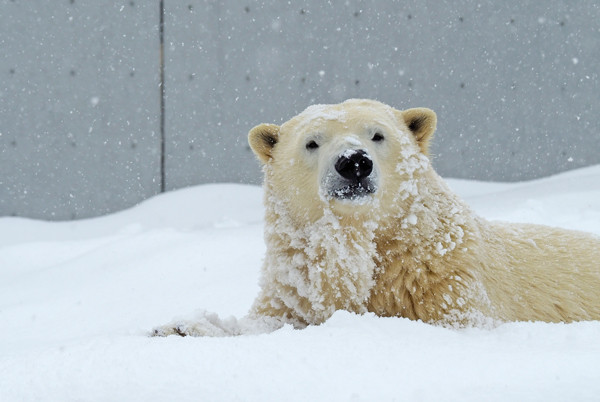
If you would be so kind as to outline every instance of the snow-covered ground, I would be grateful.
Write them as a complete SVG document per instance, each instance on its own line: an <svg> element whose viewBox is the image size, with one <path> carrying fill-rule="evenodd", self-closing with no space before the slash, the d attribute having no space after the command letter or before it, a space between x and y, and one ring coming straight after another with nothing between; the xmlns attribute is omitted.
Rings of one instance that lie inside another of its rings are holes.
<svg viewBox="0 0 600 402"><path fill-rule="evenodd" d="M451 330L404 319L358 316L339 311L324 325L299 331L286 327L272 334L231 338L150 338L145 335L154 326L193 315L198 308L216 312L222 317L244 315L258 290L257 280L263 254L261 188L254 186L232 185L205 185L160 195L130 210L91 220L55 223L0 217L0 401L312 401L377 400L538 401L600 400L600 321L567 324L509 323L492 330L475 329ZM480 214L491 219L540 223L600 233L600 165L532 182L509 184L449 180L450 184Z"/></svg>

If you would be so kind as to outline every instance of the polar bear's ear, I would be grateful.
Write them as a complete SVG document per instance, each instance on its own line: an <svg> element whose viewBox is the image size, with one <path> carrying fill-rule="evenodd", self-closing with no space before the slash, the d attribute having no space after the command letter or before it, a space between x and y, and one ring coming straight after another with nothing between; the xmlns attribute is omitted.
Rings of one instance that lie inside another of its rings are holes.
<svg viewBox="0 0 600 402"><path fill-rule="evenodd" d="M436 129L437 119L435 112L427 108L413 108L400 112L407 127L413 134L422 152L427 155L428 154L429 142L432 137L435 130Z"/></svg>
<svg viewBox="0 0 600 402"><path fill-rule="evenodd" d="M270 124L260 124L249 131L248 138L249 144L255 154L261 162L268 163L272 156L272 150L279 140L279 131L280 127L278 125Z"/></svg>

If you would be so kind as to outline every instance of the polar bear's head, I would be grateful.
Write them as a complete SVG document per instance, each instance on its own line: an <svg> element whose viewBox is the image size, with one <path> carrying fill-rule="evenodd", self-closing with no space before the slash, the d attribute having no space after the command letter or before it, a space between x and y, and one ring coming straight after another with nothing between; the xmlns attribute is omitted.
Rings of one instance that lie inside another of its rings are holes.
<svg viewBox="0 0 600 402"><path fill-rule="evenodd" d="M436 127L436 115L432 110L421 108L399 111L377 101L352 99L340 104L328 105L314 105L282 125L262 124L253 128L249 133L249 142L252 149L265 168L265 183L292 211L296 218L314 220L323 212L319 205L329 207L343 214L355 214L378 207L384 202L390 202L389 193L400 191L401 183L411 179L419 164L428 164L427 156L429 141Z"/></svg>

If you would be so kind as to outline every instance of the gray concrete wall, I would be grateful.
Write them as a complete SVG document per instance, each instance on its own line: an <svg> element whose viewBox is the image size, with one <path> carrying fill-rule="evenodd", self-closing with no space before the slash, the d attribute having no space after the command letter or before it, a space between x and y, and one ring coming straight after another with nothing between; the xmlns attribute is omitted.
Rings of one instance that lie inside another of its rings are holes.
<svg viewBox="0 0 600 402"><path fill-rule="evenodd" d="M0 4L0 209L0 215L15 215L49 219L67 219L99 215L133 205L159 191L159 118L160 114L158 90L158 6L145 1L129 2L98 1L2 0Z"/></svg>
<svg viewBox="0 0 600 402"><path fill-rule="evenodd" d="M208 182L260 182L260 171L246 143L247 130L260 122L282 122L311 104L338 102L351 97L375 98L400 108L427 106L438 112L438 132L432 149L435 166L443 176L506 181L530 179L600 162L600 80L600 3L591 1L366 1L185 1L165 0L165 186L167 190ZM0 83L0 215L16 215L57 219L92 216L127 207L160 191L159 2L81 0L58 2L25 0L2 0Z"/></svg>

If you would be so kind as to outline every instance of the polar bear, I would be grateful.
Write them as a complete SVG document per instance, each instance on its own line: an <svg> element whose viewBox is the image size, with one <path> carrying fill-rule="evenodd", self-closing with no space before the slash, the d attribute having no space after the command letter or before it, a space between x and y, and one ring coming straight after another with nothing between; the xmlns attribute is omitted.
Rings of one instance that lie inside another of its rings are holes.
<svg viewBox="0 0 600 402"><path fill-rule="evenodd" d="M451 190L434 170L428 156L429 143L436 128L436 115L431 109L419 108L400 111L377 101L352 99L335 105L314 105L282 125L262 124L249 131L250 146L264 167L265 240L267 249L262 270L261 290L246 318L221 320L215 314L202 313L196 320L173 323L156 329L154 335L228 335L272 331L287 323L297 328L323 323L337 310L343 309L360 314L369 312L388 317L400 317L453 327L487 326L506 321L532 321L565 322L600 319L600 238L591 234L537 225L490 222L478 216Z"/></svg>

